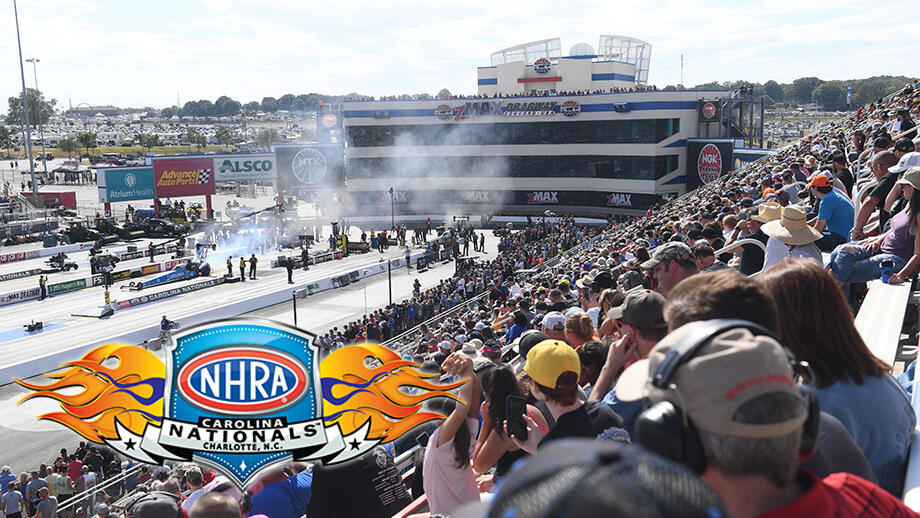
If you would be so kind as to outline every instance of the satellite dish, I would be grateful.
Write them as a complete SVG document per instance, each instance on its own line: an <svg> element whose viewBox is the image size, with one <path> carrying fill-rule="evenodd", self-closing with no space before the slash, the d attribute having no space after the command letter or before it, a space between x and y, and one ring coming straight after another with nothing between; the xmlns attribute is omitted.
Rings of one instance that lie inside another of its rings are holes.
<svg viewBox="0 0 920 518"><path fill-rule="evenodd" d="M569 56L580 56L595 55L594 48L590 44L586 43L579 43L570 48Z"/></svg>

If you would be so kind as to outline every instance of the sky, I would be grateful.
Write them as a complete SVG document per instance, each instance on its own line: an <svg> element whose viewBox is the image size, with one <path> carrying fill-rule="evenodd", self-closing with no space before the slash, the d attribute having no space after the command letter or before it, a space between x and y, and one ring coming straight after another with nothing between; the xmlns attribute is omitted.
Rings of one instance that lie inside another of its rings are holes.
<svg viewBox="0 0 920 518"><path fill-rule="evenodd" d="M36 57L39 87L61 107L80 104L162 108L189 101L227 95L243 103L288 93L360 94L375 95L448 91L469 94L476 92L476 66L489 66L491 53L517 44L554 37L561 37L563 53L581 41L596 48L601 34L623 35L643 39L652 45L649 82L660 87L681 82L681 55L684 55L683 85L735 80L788 82L804 76L846 80L881 75L920 76L920 48L914 2L896 0L877 5L852 0L719 2L677 1L635 2L583 0L572 5L558 0L437 2L408 0L340 0L332 3L309 0L165 0L152 2L133 0L26 0L18 2L23 58ZM0 20L0 94L4 98L22 93L12 0L6 0ZM26 63L26 85L33 88L35 81L31 65Z"/></svg>

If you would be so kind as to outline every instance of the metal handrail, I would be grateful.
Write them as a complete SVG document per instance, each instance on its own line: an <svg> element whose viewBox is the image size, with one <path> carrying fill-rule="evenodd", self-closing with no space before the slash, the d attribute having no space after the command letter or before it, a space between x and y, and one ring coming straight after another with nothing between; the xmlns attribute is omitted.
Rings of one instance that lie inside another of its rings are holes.
<svg viewBox="0 0 920 518"><path fill-rule="evenodd" d="M62 511L85 502L91 498L94 502L97 494L101 491L114 486L125 481L129 477L138 473L143 465L137 464L121 473L118 477L110 479L93 487L73 496L58 505L58 514Z"/></svg>

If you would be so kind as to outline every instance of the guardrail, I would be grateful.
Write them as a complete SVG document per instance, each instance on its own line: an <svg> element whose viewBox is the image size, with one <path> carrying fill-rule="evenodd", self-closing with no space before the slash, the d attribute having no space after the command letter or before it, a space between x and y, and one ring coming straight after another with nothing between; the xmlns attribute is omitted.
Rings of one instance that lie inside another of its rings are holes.
<svg viewBox="0 0 920 518"><path fill-rule="evenodd" d="M86 509L84 516L93 516L93 508L97 501L102 500L106 503L117 500L134 488L126 488L126 481L140 472L142 465L137 464L122 472L116 477L105 481L64 501L59 503L57 514L63 518L69 518L82 514L80 509ZM104 492L105 496L100 499L99 495Z"/></svg>

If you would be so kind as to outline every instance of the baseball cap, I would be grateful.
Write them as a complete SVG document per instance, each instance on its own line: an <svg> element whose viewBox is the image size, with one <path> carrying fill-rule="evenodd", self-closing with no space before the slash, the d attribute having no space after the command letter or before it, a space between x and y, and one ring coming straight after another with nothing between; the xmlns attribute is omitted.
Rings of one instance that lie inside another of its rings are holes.
<svg viewBox="0 0 920 518"><path fill-rule="evenodd" d="M888 173L899 174L912 167L920 166L920 152L910 152L904 154L896 165L888 168Z"/></svg>
<svg viewBox="0 0 920 518"><path fill-rule="evenodd" d="M546 387L557 388L557 383L559 376L566 372L574 372L577 376L581 371L580 360L576 351L566 343L558 340L544 340L531 349L527 355L524 370L534 381Z"/></svg>
<svg viewBox="0 0 920 518"><path fill-rule="evenodd" d="M489 359L499 359L501 356L501 347L497 344L493 342L489 342L482 346L480 350L482 356Z"/></svg>
<svg viewBox="0 0 920 518"><path fill-rule="evenodd" d="M826 175L822 174L815 174L811 179L805 186L806 189L812 187L831 187L830 179Z"/></svg>
<svg viewBox="0 0 920 518"><path fill-rule="evenodd" d="M636 286L639 286L642 282L641 276L638 272L630 270L623 273L618 279L618 283L623 290L627 291L631 289Z"/></svg>
<svg viewBox="0 0 920 518"><path fill-rule="evenodd" d="M623 304L608 310L607 317L611 319L618 319L624 323L645 329L659 329L668 327L663 317L663 309L665 300L663 296L651 290L644 289L631 292L627 295Z"/></svg>
<svg viewBox="0 0 920 518"><path fill-rule="evenodd" d="M154 518L173 517L178 516L179 510L178 497L172 494L161 491L152 491L145 494L133 503L130 509L134 518Z"/></svg>
<svg viewBox="0 0 920 518"><path fill-rule="evenodd" d="M542 321L542 326L548 329L559 331L564 329L565 320L565 316L561 312L557 311L552 311L547 313L544 317Z"/></svg>
<svg viewBox="0 0 920 518"><path fill-rule="evenodd" d="M675 260L673 261L696 264L691 249L685 243L679 242L669 242L654 249L654 255L648 260L641 264L641 267L646 270L650 270L654 268L662 262Z"/></svg>
<svg viewBox="0 0 920 518"><path fill-rule="evenodd" d="M601 516L616 518L640 516L652 518L669 516L720 518L729 516L720 499L710 487L691 471L642 448L625 446L612 442L580 438L553 441L542 448L519 469L509 474L498 490L487 512L482 511L483 504L459 512L455 517L486 516L490 518L583 518Z"/></svg>
<svg viewBox="0 0 920 518"><path fill-rule="evenodd" d="M517 349L520 356L526 359L527 355L532 348L541 342L550 339L547 335L541 331L535 329L524 331L518 339Z"/></svg>
<svg viewBox="0 0 920 518"><path fill-rule="evenodd" d="M651 378L662 363L676 361L669 354L706 322L692 322L681 327L664 338L652 349L647 357L628 367L617 381L616 394L620 400L631 401L648 397L653 404L662 401L669 401L684 409L689 417L698 428L714 433L739 437L760 438L781 436L801 428L807 417L804 403L800 414L781 422L758 424L737 422L733 418L737 410L746 403L767 393L785 393L801 400L800 391L793 380L794 374L788 353L779 342L768 336L757 336L745 328L733 328L719 334L700 347L691 360L683 363L669 380L678 390L656 388L651 383Z"/></svg>
<svg viewBox="0 0 920 518"><path fill-rule="evenodd" d="M909 138L905 137L900 139L895 143L894 150L906 153L915 151L915 147L913 141Z"/></svg>
<svg viewBox="0 0 920 518"><path fill-rule="evenodd" d="M439 343L438 346L441 349L450 351L451 347L451 343L450 342L445 340Z"/></svg>

